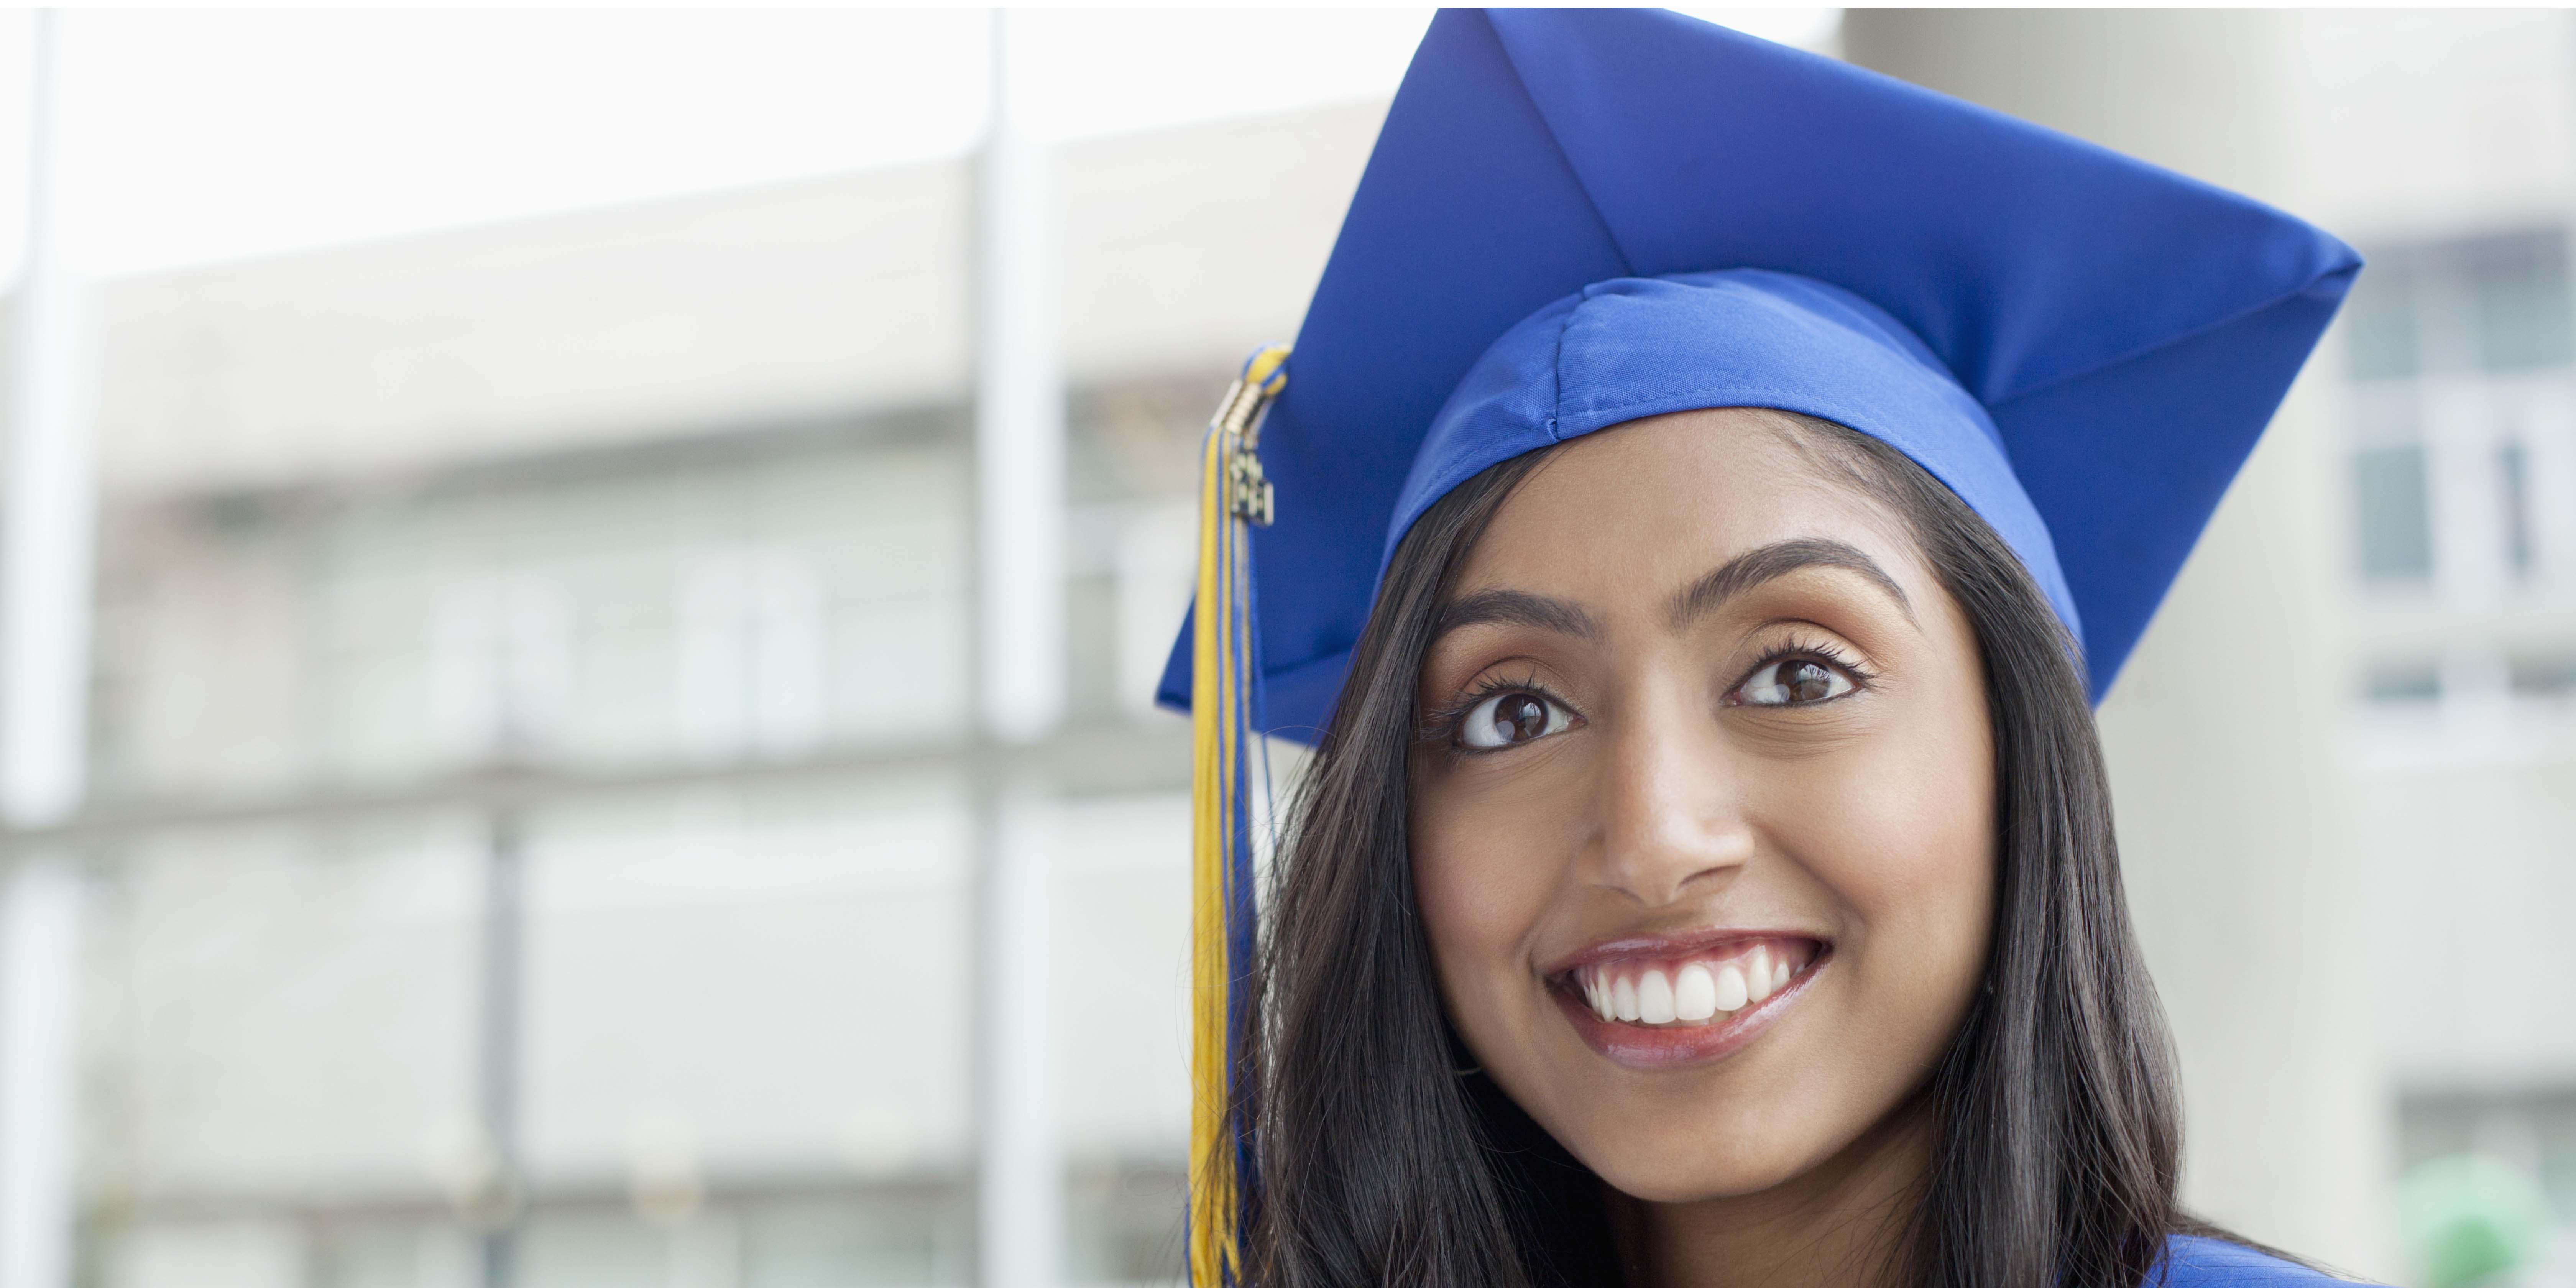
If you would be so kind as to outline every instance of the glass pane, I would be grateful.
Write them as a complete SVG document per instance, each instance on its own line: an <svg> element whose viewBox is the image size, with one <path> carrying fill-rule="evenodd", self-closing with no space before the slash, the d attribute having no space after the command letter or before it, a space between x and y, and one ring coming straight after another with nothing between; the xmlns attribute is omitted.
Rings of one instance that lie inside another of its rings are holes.
<svg viewBox="0 0 2576 1288"><path fill-rule="evenodd" d="M2535 697L2562 697L2576 694L2576 651L2512 655L2508 660L2508 684L2513 693Z"/></svg>
<svg viewBox="0 0 2576 1288"><path fill-rule="evenodd" d="M1177 1171L1136 1170L1083 1177L1068 1188L1066 1212L1067 1281L1074 1284L1175 1285L1186 1281L1185 1177Z"/></svg>
<svg viewBox="0 0 2576 1288"><path fill-rule="evenodd" d="M2521 441L2509 441L2497 449L2497 481L2506 566L2517 578L2529 579L2534 560L2534 539L2529 493L2530 487L2528 453Z"/></svg>
<svg viewBox="0 0 2576 1288"><path fill-rule="evenodd" d="M381 1221L328 1224L313 1231L309 1260L314 1288L420 1288L421 1232L410 1223Z"/></svg>
<svg viewBox="0 0 2576 1288"><path fill-rule="evenodd" d="M2355 284L2344 312L2344 340L2351 378L2361 380L2408 377L2420 370L2418 318L2412 295L2403 276L2385 280L2369 277Z"/></svg>
<svg viewBox="0 0 2576 1288"><path fill-rule="evenodd" d="M947 1195L920 1200L784 1203L757 1210L745 1216L742 1288L860 1288L877 1285L922 1286L965 1282L964 1215Z"/></svg>
<svg viewBox="0 0 2576 1288"><path fill-rule="evenodd" d="M2430 577L2432 560L2424 450L2419 444L2361 450L2354 454L2355 511L2358 520L2362 575L2369 582L2419 580Z"/></svg>
<svg viewBox="0 0 2576 1288"><path fill-rule="evenodd" d="M669 1282L666 1234L622 1212L539 1214L527 1221L521 1233L515 1288L629 1288L634 1285L656 1285Z"/></svg>
<svg viewBox="0 0 2576 1288"><path fill-rule="evenodd" d="M2571 347L2570 306L2564 235L2554 230L2474 241L2462 249L2471 294L2480 366L2492 370L2512 370L2563 364L2569 360Z"/></svg>
<svg viewBox="0 0 2576 1288"><path fill-rule="evenodd" d="M2411 660L2376 664L2369 669L2364 679L2364 694L2373 703L2426 702L2438 699L2440 690L2438 668L2429 660Z"/></svg>

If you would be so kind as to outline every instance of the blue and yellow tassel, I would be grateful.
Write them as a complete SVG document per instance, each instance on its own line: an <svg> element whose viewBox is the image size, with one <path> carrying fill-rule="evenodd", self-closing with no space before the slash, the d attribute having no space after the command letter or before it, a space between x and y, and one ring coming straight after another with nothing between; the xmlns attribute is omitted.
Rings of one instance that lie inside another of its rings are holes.
<svg viewBox="0 0 2576 1288"><path fill-rule="evenodd" d="M1242 1226L1256 1197L1251 1110L1239 1087L1248 977L1257 943L1252 852L1252 797L1258 750L1260 681L1256 613L1249 555L1249 531L1272 521L1272 492L1256 453L1262 415L1286 383L1287 346L1271 346L1254 353L1209 426L1203 450L1197 587L1194 602L1191 708L1194 728L1193 803L1193 1006L1189 1245L1190 1282L1198 1288L1226 1288L1243 1282Z"/></svg>

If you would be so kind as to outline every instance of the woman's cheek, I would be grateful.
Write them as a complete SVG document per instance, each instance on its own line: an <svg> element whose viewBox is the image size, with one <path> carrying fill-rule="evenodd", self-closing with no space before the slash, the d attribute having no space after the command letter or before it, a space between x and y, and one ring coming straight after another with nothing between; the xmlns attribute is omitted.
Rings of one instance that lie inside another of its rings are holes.
<svg viewBox="0 0 2576 1288"><path fill-rule="evenodd" d="M1513 852L1511 829L1489 815L1468 823L1474 811L1437 805L1416 811L1412 830L1415 879L1428 933L1445 963L1454 950L1486 952L1516 937L1513 929L1533 895L1523 877L1526 866Z"/></svg>
<svg viewBox="0 0 2576 1288"><path fill-rule="evenodd" d="M1764 812L1786 847L1836 870L1827 875L1857 910L1914 906L1982 903L1991 880L1994 796L1989 748L1980 724L1963 731L1938 727L1867 739L1842 754L1811 760L1774 780Z"/></svg>
<svg viewBox="0 0 2576 1288"><path fill-rule="evenodd" d="M1854 966L1874 1006L1894 1006L1896 1014L1918 1015L1930 1029L1895 1023L1883 1032L1909 1046L1946 1035L1978 984L1989 940L1995 883L1992 763L1982 737L1889 739L1840 768L1835 781L1793 785L1797 797L1834 801L1835 809L1804 808L1781 839L1858 920Z"/></svg>
<svg viewBox="0 0 2576 1288"><path fill-rule="evenodd" d="M1476 1029L1474 999L1496 989L1513 990L1526 975L1525 949L1533 931L1562 896L1563 856L1554 857L1568 816L1542 784L1524 782L1516 788L1449 781L1427 783L1418 775L1409 830L1417 895L1443 984L1463 1028Z"/></svg>

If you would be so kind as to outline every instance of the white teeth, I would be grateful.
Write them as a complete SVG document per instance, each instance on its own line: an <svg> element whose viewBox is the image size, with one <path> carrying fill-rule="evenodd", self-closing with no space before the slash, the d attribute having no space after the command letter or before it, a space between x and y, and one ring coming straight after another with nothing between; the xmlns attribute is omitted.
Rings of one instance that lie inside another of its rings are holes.
<svg viewBox="0 0 2576 1288"><path fill-rule="evenodd" d="M1759 943L1734 961L1720 963L1704 960L1685 961L1677 970L1665 965L1628 975L1609 965L1587 967L1577 974L1583 1003L1602 1021L1662 1026L1676 1023L1697 1025L1724 1021L1750 1005L1761 1003L1789 986L1804 968L1793 966L1793 957Z"/></svg>
<svg viewBox="0 0 2576 1288"><path fill-rule="evenodd" d="M1676 1019L1675 999L1669 979L1661 970L1649 970L1644 974L1637 988L1637 1005L1641 1022L1649 1024L1668 1024Z"/></svg>
<svg viewBox="0 0 2576 1288"><path fill-rule="evenodd" d="M1741 1010L1748 1002L1748 990L1743 972L1737 965L1730 963L1717 970L1715 982L1716 1002L1719 1009L1729 1011Z"/></svg>
<svg viewBox="0 0 2576 1288"><path fill-rule="evenodd" d="M1686 1023L1706 1022L1717 1014L1717 991L1714 978L1706 965L1692 962L1680 971L1674 994L1675 1017Z"/></svg>

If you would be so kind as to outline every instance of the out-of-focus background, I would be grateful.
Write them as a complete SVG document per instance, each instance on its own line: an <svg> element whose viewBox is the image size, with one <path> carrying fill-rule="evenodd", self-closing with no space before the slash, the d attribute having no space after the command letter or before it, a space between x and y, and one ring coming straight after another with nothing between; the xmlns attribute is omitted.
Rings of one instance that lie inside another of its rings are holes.
<svg viewBox="0 0 2576 1288"><path fill-rule="evenodd" d="M0 267L12 267L0 619L0 800L10 869L0 907L0 1288L731 1288L1176 1281L1184 1126L1186 727L1147 700L1188 587L1190 479L1198 430L1245 350L1291 335L1426 11L1043 11L995 22L983 12L195 12L0 16ZM1706 16L1996 106L2274 201L2353 240L2373 264L2104 711L2133 898L2187 1071L2190 1201L2208 1217L2344 1268L2410 1284L2576 1285L2576 17L2563 12L1807 11Z"/></svg>

